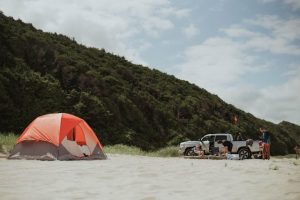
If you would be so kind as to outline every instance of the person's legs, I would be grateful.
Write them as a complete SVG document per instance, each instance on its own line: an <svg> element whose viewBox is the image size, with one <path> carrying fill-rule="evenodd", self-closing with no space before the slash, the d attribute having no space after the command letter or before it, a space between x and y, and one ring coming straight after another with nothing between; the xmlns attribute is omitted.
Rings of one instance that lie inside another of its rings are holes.
<svg viewBox="0 0 300 200"><path fill-rule="evenodd" d="M224 146L224 152L225 154L228 153L228 147L226 146Z"/></svg>
<svg viewBox="0 0 300 200"><path fill-rule="evenodd" d="M231 143L228 147L229 154L230 152L231 154L232 150L233 145Z"/></svg>
<svg viewBox="0 0 300 200"><path fill-rule="evenodd" d="M262 156L263 160L265 160L267 156L266 147L266 143L263 143Z"/></svg>
<svg viewBox="0 0 300 200"><path fill-rule="evenodd" d="M204 151L200 151L199 156L202 160L204 157Z"/></svg>
<svg viewBox="0 0 300 200"><path fill-rule="evenodd" d="M266 155L267 153L266 159L270 159L270 144L266 144Z"/></svg>

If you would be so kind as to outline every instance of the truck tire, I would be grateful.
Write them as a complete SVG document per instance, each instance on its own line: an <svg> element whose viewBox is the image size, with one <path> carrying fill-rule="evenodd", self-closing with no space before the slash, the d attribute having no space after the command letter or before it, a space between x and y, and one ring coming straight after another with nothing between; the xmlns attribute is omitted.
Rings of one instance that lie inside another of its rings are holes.
<svg viewBox="0 0 300 200"><path fill-rule="evenodd" d="M184 153L184 156L194 156L195 154L194 149L193 151L193 147L189 147L191 148L187 148Z"/></svg>
<svg viewBox="0 0 300 200"><path fill-rule="evenodd" d="M238 150L238 152L240 159L250 159L251 157L251 151L247 148L242 148Z"/></svg>

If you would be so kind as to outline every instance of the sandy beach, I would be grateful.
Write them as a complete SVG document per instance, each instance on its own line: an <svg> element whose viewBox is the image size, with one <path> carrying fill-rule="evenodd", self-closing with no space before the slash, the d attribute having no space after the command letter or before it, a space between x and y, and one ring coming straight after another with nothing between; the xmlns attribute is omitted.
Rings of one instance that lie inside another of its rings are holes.
<svg viewBox="0 0 300 200"><path fill-rule="evenodd" d="M110 159L99 161L44 161L12 160L0 159L0 199L41 199L45 200L52 199L100 199L113 200L117 199L128 200L139 200L190 199L194 198L206 200L212 199L261 200L300 200L300 160L291 159L251 160L236 161L228 160L196 160L180 158L156 158L139 156L119 155L108 155Z"/></svg>

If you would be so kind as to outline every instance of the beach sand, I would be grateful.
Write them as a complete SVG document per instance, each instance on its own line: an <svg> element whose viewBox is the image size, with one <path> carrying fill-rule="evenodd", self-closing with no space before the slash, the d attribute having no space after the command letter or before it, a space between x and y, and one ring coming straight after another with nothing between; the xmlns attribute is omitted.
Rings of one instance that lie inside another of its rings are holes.
<svg viewBox="0 0 300 200"><path fill-rule="evenodd" d="M109 155L109 160L91 161L44 161L12 160L0 159L0 199L40 199L44 200L53 199L93 199L114 200L118 199L127 200L168 200L198 199L207 200L212 199L241 200L300 200L300 160L291 159L251 160L234 161L230 160L196 160L180 158L160 158L123 155Z"/></svg>

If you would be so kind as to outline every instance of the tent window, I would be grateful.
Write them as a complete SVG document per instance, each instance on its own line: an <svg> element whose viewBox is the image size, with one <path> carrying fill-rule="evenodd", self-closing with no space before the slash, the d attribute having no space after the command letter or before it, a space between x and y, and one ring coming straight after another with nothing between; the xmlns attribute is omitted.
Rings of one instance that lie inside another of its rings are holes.
<svg viewBox="0 0 300 200"><path fill-rule="evenodd" d="M75 131L76 130L72 129L67 136L67 139L71 141L75 141L76 140L76 136Z"/></svg>
<svg viewBox="0 0 300 200"><path fill-rule="evenodd" d="M83 131L80 127L81 126L77 126L74 128L76 135L76 139L75 137L77 144L83 146L81 145L86 145L86 141L84 132Z"/></svg>

